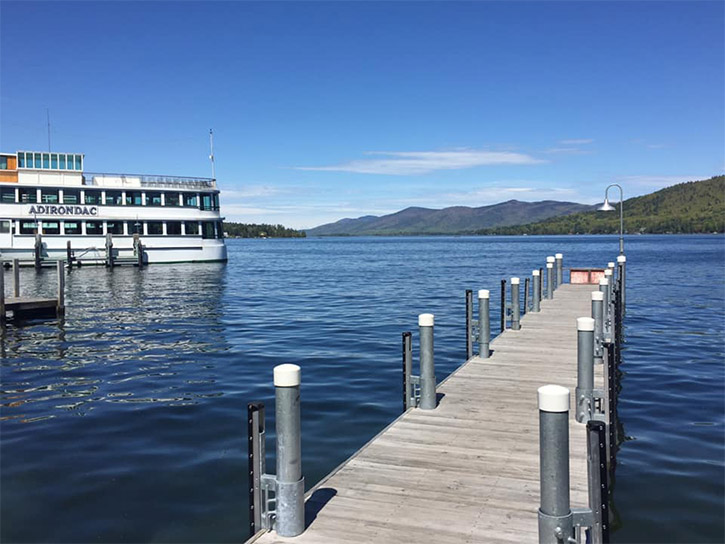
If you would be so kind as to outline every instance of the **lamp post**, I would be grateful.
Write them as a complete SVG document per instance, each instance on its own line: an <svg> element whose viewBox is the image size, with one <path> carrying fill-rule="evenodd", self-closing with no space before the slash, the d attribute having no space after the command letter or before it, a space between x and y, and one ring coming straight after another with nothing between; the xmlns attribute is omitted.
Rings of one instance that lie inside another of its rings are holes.
<svg viewBox="0 0 725 544"><path fill-rule="evenodd" d="M604 202L602 206L597 209L600 211L612 211L617 209L611 205L608 200L608 190L612 187L617 187L620 192L620 201L619 205L620 217L620 236L619 241L620 255L624 255L623 232L623 191L621 185L614 183L616 184L610 184L605 190L605 197Z"/></svg>

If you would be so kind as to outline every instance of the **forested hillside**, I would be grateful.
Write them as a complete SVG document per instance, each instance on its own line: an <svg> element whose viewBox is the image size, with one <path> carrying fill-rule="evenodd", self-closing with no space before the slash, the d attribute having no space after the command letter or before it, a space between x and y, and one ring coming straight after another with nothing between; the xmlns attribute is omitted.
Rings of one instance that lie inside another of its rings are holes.
<svg viewBox="0 0 725 544"><path fill-rule="evenodd" d="M725 232L725 176L717 176L706 180L689 182L669 187L648 195L624 200L624 230L628 233L702 233ZM477 234L536 234L619 233L619 203L611 202L618 209L613 212L587 211L553 218L538 222L515 226L485 229L479 230ZM610 190L610 196L618 195L618 190Z"/></svg>

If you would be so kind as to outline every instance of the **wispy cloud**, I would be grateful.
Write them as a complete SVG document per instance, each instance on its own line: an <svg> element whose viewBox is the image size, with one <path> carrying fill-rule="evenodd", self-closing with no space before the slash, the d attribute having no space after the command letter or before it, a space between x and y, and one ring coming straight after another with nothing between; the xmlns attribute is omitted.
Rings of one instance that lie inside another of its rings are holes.
<svg viewBox="0 0 725 544"><path fill-rule="evenodd" d="M543 152L549 154L587 154L591 153L591 151L573 147L556 147L554 148L549 148L544 150Z"/></svg>
<svg viewBox="0 0 725 544"><path fill-rule="evenodd" d="M271 197L290 192L288 191L277 187L267 186L257 186L251 185L235 190L229 190L221 189L221 197L225 199L256 198Z"/></svg>
<svg viewBox="0 0 725 544"><path fill-rule="evenodd" d="M472 206L478 206L492 203L496 203L514 198L529 201L548 199L569 199L578 197L578 193L575 189L550 187L516 187L493 186L476 189L471 191L454 193L449 193L441 195L435 200L440 203L446 203L438 205L450 205L465 202Z"/></svg>
<svg viewBox="0 0 725 544"><path fill-rule="evenodd" d="M560 140L558 143L562 145L582 145L589 144L593 143L594 139L587 139L581 138L583 139L570 139Z"/></svg>
<svg viewBox="0 0 725 544"><path fill-rule="evenodd" d="M536 164L544 161L523 153L466 149L462 150L440 151L395 152L383 151L366 152L366 155L378 155L386 158L363 159L337 165L305 167L295 167L296 170L345 172L371 174L398 175L400 176L424 174L440 170L450 170L463 169L489 165L515 165Z"/></svg>
<svg viewBox="0 0 725 544"><path fill-rule="evenodd" d="M632 185L638 187L645 187L649 189L658 189L685 182L699 180L709 178L711 175L693 175L671 176L641 175L632 175L630 176L620 176L615 180L624 187L625 193L627 190L627 185Z"/></svg>

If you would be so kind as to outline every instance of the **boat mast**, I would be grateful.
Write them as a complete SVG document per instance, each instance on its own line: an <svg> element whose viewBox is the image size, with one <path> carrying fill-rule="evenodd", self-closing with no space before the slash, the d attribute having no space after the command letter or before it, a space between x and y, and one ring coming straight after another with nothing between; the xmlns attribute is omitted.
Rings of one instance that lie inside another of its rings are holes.
<svg viewBox="0 0 725 544"><path fill-rule="evenodd" d="M216 180L215 173L215 164L214 160L213 141L213 129L209 129L210 139L210 153L209 157L211 162L212 178L212 179Z"/></svg>
<svg viewBox="0 0 725 544"><path fill-rule="evenodd" d="M47 119L47 123L48 143L48 151L51 152L51 129L49 113L49 108L46 108Z"/></svg>

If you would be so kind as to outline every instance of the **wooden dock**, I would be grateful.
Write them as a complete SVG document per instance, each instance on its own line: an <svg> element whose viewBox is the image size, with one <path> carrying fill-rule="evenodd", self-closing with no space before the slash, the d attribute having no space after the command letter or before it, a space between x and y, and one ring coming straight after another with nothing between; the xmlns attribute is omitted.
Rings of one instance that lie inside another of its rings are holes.
<svg viewBox="0 0 725 544"><path fill-rule="evenodd" d="M493 353L489 359L471 358L438 386L439 406L434 410L410 409L308 492L305 505L306 531L298 537L284 538L273 532L255 534L249 541L261 544L285 542L341 544L382 542L401 543L538 542L539 472L539 418L536 389L545 384L558 384L570 388L572 409L577 378L577 318L591 315L591 293L597 286L562 284L556 291L553 300L541 300L541 312L527 314L521 319L522 330L507 330L491 342ZM575 422L575 410L570 410L571 507L587 506L587 448L586 425ZM602 364L595 369L595 387L602 387Z"/></svg>
<svg viewBox="0 0 725 544"><path fill-rule="evenodd" d="M9 314L15 319L55 316L62 316L65 312L65 276L63 261L55 261L54 264L57 271L57 297L41 297L21 295L20 288L20 263L18 259L14 259L12 265L12 298L5 295L5 264L0 260L0 324L4 324Z"/></svg>

